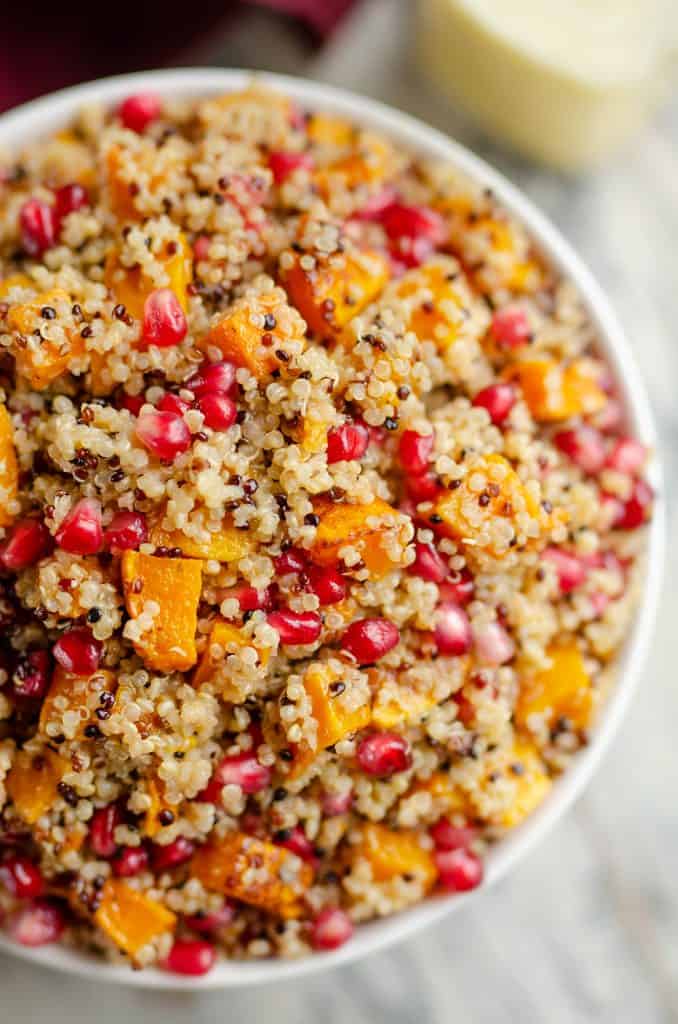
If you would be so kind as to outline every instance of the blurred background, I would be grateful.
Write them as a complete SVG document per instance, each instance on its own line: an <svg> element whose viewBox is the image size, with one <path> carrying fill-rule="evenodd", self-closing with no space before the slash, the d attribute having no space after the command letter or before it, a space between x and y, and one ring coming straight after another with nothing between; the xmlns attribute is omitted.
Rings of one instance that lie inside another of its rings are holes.
<svg viewBox="0 0 678 1024"><path fill-rule="evenodd" d="M0 110L67 84L124 71L172 65L213 65L281 71L333 83L380 99L428 121L484 156L530 195L571 241L612 298L641 365L659 421L671 511L678 472L678 257L678 10L674 0L280 0L204 0L190 7L168 0L120 0L98 20L85 2L29 3L3 13L0 40ZM643 682L610 753L578 805L508 879L435 928L360 964L278 987L198 996L116 989L45 972L0 956L0 1021L171 1024L246 1020L250 1024L291 1024L323 1020L323 1024L568 1023L643 1024L678 1021L678 730L676 544L670 544L663 607ZM678 537L672 516L671 540Z"/></svg>

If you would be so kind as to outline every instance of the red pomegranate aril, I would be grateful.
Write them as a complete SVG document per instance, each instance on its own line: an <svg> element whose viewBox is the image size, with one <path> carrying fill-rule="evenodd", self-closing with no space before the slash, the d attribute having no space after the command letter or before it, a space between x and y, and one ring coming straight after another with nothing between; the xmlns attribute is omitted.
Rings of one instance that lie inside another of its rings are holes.
<svg viewBox="0 0 678 1024"><path fill-rule="evenodd" d="M308 838L301 826L296 825L291 831L289 836L285 839L275 839L276 845L283 847L296 855L308 863L315 865L318 860L313 844Z"/></svg>
<svg viewBox="0 0 678 1024"><path fill-rule="evenodd" d="M155 844L152 849L151 861L153 870L157 873L169 870L187 862L191 859L195 851L195 844L184 836L179 836L170 844L163 846Z"/></svg>
<svg viewBox="0 0 678 1024"><path fill-rule="evenodd" d="M52 540L48 530L39 519L24 519L15 524L9 538L2 547L0 551L0 561L5 569L16 572L34 564L50 551Z"/></svg>
<svg viewBox="0 0 678 1024"><path fill-rule="evenodd" d="M218 431L226 431L235 423L237 415L237 407L231 398L224 394L213 392L204 395L197 401L197 406L204 417L205 424L208 428Z"/></svg>
<svg viewBox="0 0 678 1024"><path fill-rule="evenodd" d="M476 394L473 400L473 406L485 408L493 424L500 425L506 420L516 402L516 392L512 385L507 383L498 383L486 387Z"/></svg>
<svg viewBox="0 0 678 1024"><path fill-rule="evenodd" d="M104 546L115 555L125 550L138 550L141 544L146 543L148 539L148 530L145 516L140 513L128 511L120 511L114 516L104 533Z"/></svg>
<svg viewBox="0 0 678 1024"><path fill-rule="evenodd" d="M434 444L434 434L422 435L412 430L405 430L401 437L399 445L399 457L404 472L415 477L422 475L427 471Z"/></svg>
<svg viewBox="0 0 678 1024"><path fill-rule="evenodd" d="M368 447L370 438L368 429L363 423L345 423L333 428L328 432L327 441L327 464L332 464L343 461L353 461L363 457Z"/></svg>
<svg viewBox="0 0 678 1024"><path fill-rule="evenodd" d="M155 410L144 412L139 416L136 427L136 435L145 447L159 459L169 462L173 461L177 456L187 451L191 444L191 433L183 418L174 413Z"/></svg>
<svg viewBox="0 0 678 1024"><path fill-rule="evenodd" d="M268 615L267 622L279 635L281 644L288 645L301 645L312 644L319 638L322 627L322 622L320 616L317 612L296 612L290 609L282 609Z"/></svg>
<svg viewBox="0 0 678 1024"><path fill-rule="evenodd" d="M196 238L193 247L193 253L196 261L201 261L209 259L209 251L211 244L211 238L207 235L201 235Z"/></svg>
<svg viewBox="0 0 678 1024"><path fill-rule="evenodd" d="M542 553L541 557L552 563L556 571L561 594L567 594L574 590L584 582L587 574L585 565L577 556L560 548L554 547L548 547Z"/></svg>
<svg viewBox="0 0 678 1024"><path fill-rule="evenodd" d="M160 288L151 292L145 300L144 307L142 334L143 343L147 346L155 346L159 348L164 348L176 346L185 338L188 328L186 317L175 293L169 288Z"/></svg>
<svg viewBox="0 0 678 1024"><path fill-rule="evenodd" d="M336 949L343 945L352 937L354 930L352 923L346 912L340 908L325 907L316 917L311 928L311 944L314 949L320 951L328 951Z"/></svg>
<svg viewBox="0 0 678 1024"><path fill-rule="evenodd" d="M406 478L406 487L408 496L417 504L434 500L440 489L440 485L437 478L430 472L415 476L411 475Z"/></svg>
<svg viewBox="0 0 678 1024"><path fill-rule="evenodd" d="M220 601L233 598L237 600L239 604L241 612L260 610L269 610L272 606L273 595L270 587L260 590L245 584L241 584L220 592Z"/></svg>
<svg viewBox="0 0 678 1024"><path fill-rule="evenodd" d="M37 900L11 914L7 923L7 931L10 937L19 944L28 947L37 947L53 943L59 940L64 930L65 924L63 915L59 907L55 904L46 900Z"/></svg>
<svg viewBox="0 0 678 1024"><path fill-rule="evenodd" d="M359 743L356 754L358 764L362 771L369 775L377 777L387 777L408 769L411 765L412 758L409 744L405 738L395 733L389 732L380 732L366 736Z"/></svg>
<svg viewBox="0 0 678 1024"><path fill-rule="evenodd" d="M229 394L235 382L236 367L231 362L224 361L213 363L204 363L185 381L183 386L192 392L197 399L211 393L224 394Z"/></svg>
<svg viewBox="0 0 678 1024"><path fill-rule="evenodd" d="M12 675L12 682L14 695L19 698L36 700L42 698L48 690L51 677L51 667L49 653L45 650L34 650L22 655Z"/></svg>
<svg viewBox="0 0 678 1024"><path fill-rule="evenodd" d="M259 763L255 755L251 752L243 752L243 753L226 757L218 765L211 781L217 781L220 790L226 785L238 785L246 795L254 794L262 791L270 784L271 776L271 769Z"/></svg>
<svg viewBox="0 0 678 1024"><path fill-rule="evenodd" d="M329 817L336 816L346 813L352 805L353 801L353 793L351 789L344 793L335 793L327 792L322 795L322 808L323 814Z"/></svg>
<svg viewBox="0 0 678 1024"><path fill-rule="evenodd" d="M438 850L450 851L469 847L476 837L476 830L470 826L455 826L446 818L441 818L431 827L429 831L435 845Z"/></svg>
<svg viewBox="0 0 678 1024"><path fill-rule="evenodd" d="M331 567L322 567L311 566L306 571L309 587L318 599L321 606L327 606L339 603L346 597L347 587L345 580L337 570Z"/></svg>
<svg viewBox="0 0 678 1024"><path fill-rule="evenodd" d="M352 215L354 219L365 220L379 220L387 209L395 204L397 196L394 187L387 185L374 195L357 211Z"/></svg>
<svg viewBox="0 0 678 1024"><path fill-rule="evenodd" d="M17 856L0 863L0 882L11 895L18 899L34 899L42 895L44 888L44 882L39 868L28 858L21 856Z"/></svg>
<svg viewBox="0 0 678 1024"><path fill-rule="evenodd" d="M622 405L618 400L611 398L607 402L603 408L591 418L593 426L603 433L615 433L620 430L624 421L624 411Z"/></svg>
<svg viewBox="0 0 678 1024"><path fill-rule="evenodd" d="M398 628L391 621L381 618L365 618L352 623L344 632L341 643L342 649L353 655L358 663L362 665L372 664L384 656L399 643L400 637Z"/></svg>
<svg viewBox="0 0 678 1024"><path fill-rule="evenodd" d="M432 544L415 542L415 560L408 568L408 572L429 582L440 583L446 578L449 572L449 566Z"/></svg>
<svg viewBox="0 0 678 1024"><path fill-rule="evenodd" d="M111 866L114 874L118 877L124 878L133 877L146 870L149 864L149 857L147 851L142 845L138 847L124 847L117 856L112 859Z"/></svg>
<svg viewBox="0 0 678 1024"><path fill-rule="evenodd" d="M63 633L53 646L52 653L55 659L67 672L80 676L90 676L97 670L103 653L103 646L101 642L95 639L86 627L74 627Z"/></svg>
<svg viewBox="0 0 678 1024"><path fill-rule="evenodd" d="M235 914L235 910L233 906L227 902L224 902L223 906L217 910L203 913L200 912L194 915L189 916L184 919L186 925L190 930L195 931L201 934L212 934L227 926L233 921Z"/></svg>
<svg viewBox="0 0 678 1024"><path fill-rule="evenodd" d="M71 213L76 212L89 205L90 201L87 189L83 186L77 183L72 183L61 187L55 191L54 208L54 212L60 228L62 219Z"/></svg>
<svg viewBox="0 0 678 1024"><path fill-rule="evenodd" d="M510 349L518 349L530 343L532 334L526 312L515 306L507 306L494 313L491 323L491 333L497 344Z"/></svg>
<svg viewBox="0 0 678 1024"><path fill-rule="evenodd" d="M190 403L173 393L168 392L161 398L156 407L159 411L166 412L171 412L182 417L191 407Z"/></svg>
<svg viewBox="0 0 678 1024"><path fill-rule="evenodd" d="M60 548L72 554L83 555L95 554L101 549L103 541L102 512L100 501L90 498L83 498L74 505L63 520L55 535L56 542Z"/></svg>
<svg viewBox="0 0 678 1024"><path fill-rule="evenodd" d="M274 558L275 571L278 576L283 576L301 572L305 570L307 566L307 559L305 553L295 548L291 547L278 556Z"/></svg>
<svg viewBox="0 0 678 1024"><path fill-rule="evenodd" d="M634 438L618 438L607 457L606 466L611 469L630 476L636 476L643 468L647 455L647 448Z"/></svg>
<svg viewBox="0 0 678 1024"><path fill-rule="evenodd" d="M269 167L273 175L274 181L277 185L283 183L292 173L301 168L311 171L314 166L314 162L312 158L309 154L299 152L277 151L272 151L269 155Z"/></svg>
<svg viewBox="0 0 678 1024"><path fill-rule="evenodd" d="M562 452L586 474L595 475L603 468L606 460L606 448L602 435L594 428L586 424L575 428L560 432L554 436L554 442L557 448Z"/></svg>
<svg viewBox="0 0 678 1024"><path fill-rule="evenodd" d="M452 603L442 603L437 610L438 620L434 630L434 640L439 653L448 656L460 656L468 653L472 645L472 633L469 619L462 607Z"/></svg>
<svg viewBox="0 0 678 1024"><path fill-rule="evenodd" d="M29 256L40 256L55 244L57 230L54 209L44 201L36 199L30 199L25 202L21 208L19 215L19 224L23 248Z"/></svg>
<svg viewBox="0 0 678 1024"><path fill-rule="evenodd" d="M117 804L113 803L104 807L96 809L92 816L89 827L89 846L96 855L104 859L109 859L115 854L117 846L114 836L116 827L123 822L121 808Z"/></svg>
<svg viewBox="0 0 678 1024"><path fill-rule="evenodd" d="M204 940L198 940L176 939L164 963L165 968L173 973L190 976L201 976L207 974L212 968L216 961L216 950L212 944Z"/></svg>
<svg viewBox="0 0 678 1024"><path fill-rule="evenodd" d="M473 578L470 572L467 568L463 568L459 573L451 573L449 578L442 583L439 587L440 598L442 603L451 602L461 606L465 606L473 599L475 590Z"/></svg>
<svg viewBox="0 0 678 1024"><path fill-rule="evenodd" d="M125 128L140 134L154 121L158 119L162 110L162 102L159 96L152 92L144 92L129 96L121 104L118 110L118 114Z"/></svg>
<svg viewBox="0 0 678 1024"><path fill-rule="evenodd" d="M435 850L434 859L438 873L440 886L446 891L453 892L462 892L471 890L478 887L483 880L484 868L481 858L471 850L464 848L448 850Z"/></svg>
<svg viewBox="0 0 678 1024"><path fill-rule="evenodd" d="M501 665L511 660L515 652L515 645L505 628L498 622L491 622L474 631L474 644L476 653L480 661L488 665Z"/></svg>
<svg viewBox="0 0 678 1024"><path fill-rule="evenodd" d="M397 240L402 238L426 240L432 248L440 244L446 239L447 232L444 219L435 211L427 207L419 205L407 205L396 201L383 209L378 217L388 237Z"/></svg>
<svg viewBox="0 0 678 1024"><path fill-rule="evenodd" d="M634 485L631 497L623 503L621 511L613 523L614 528L625 530L635 530L648 520L651 506L654 496L652 489L644 480L637 480Z"/></svg>
<svg viewBox="0 0 678 1024"><path fill-rule="evenodd" d="M138 416L144 404L146 404L146 398L142 395L132 395L124 394L120 400L120 407L127 410L134 416Z"/></svg>

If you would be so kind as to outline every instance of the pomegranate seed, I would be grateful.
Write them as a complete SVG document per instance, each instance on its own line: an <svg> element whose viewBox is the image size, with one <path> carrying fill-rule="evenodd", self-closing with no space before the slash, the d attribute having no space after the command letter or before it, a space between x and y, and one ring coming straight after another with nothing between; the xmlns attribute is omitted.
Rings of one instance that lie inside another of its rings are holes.
<svg viewBox="0 0 678 1024"><path fill-rule="evenodd" d="M607 458L606 465L613 470L632 476L637 475L642 469L646 459L647 451L644 445L632 438L619 438L615 443Z"/></svg>
<svg viewBox="0 0 678 1024"><path fill-rule="evenodd" d="M516 393L512 385L505 383L497 383L485 388L476 394L473 400L473 406L485 408L493 424L499 425L505 421L512 409L516 401Z"/></svg>
<svg viewBox="0 0 678 1024"><path fill-rule="evenodd" d="M441 818L429 830L432 839L437 849L447 851L467 848L476 839L476 830L470 826L454 826L447 818Z"/></svg>
<svg viewBox="0 0 678 1024"><path fill-rule="evenodd" d="M212 968L216 961L216 950L212 944L204 940L196 940L176 939L166 959L165 964L166 969L177 974L192 976L201 976L207 974Z"/></svg>
<svg viewBox="0 0 678 1024"><path fill-rule="evenodd" d="M27 699L39 699L43 697L49 688L51 673L51 668L49 654L46 650L35 650L22 655L12 677L13 692L16 697Z"/></svg>
<svg viewBox="0 0 678 1024"><path fill-rule="evenodd" d="M432 248L443 242L447 234L444 220L438 213L427 207L419 205L406 205L396 201L383 209L379 217L380 222L389 238L396 240L403 238L416 239L426 239Z"/></svg>
<svg viewBox="0 0 678 1024"><path fill-rule="evenodd" d="M322 809L324 814L329 817L336 816L346 813L352 805L353 799L353 794L351 789L346 792L339 794L327 792L322 795Z"/></svg>
<svg viewBox="0 0 678 1024"><path fill-rule="evenodd" d="M368 448L369 442L369 430L363 423L346 423L329 430L327 438L327 464L332 464L343 461L353 461L362 457Z"/></svg>
<svg viewBox="0 0 678 1024"><path fill-rule="evenodd" d="M415 560L408 568L409 573L417 576L429 582L440 583L445 579L449 572L449 566L432 544L415 542Z"/></svg>
<svg viewBox="0 0 678 1024"><path fill-rule="evenodd" d="M198 409L202 412L207 427L217 431L226 431L235 423L237 415L237 407L231 398L224 394L214 392L203 395L197 402Z"/></svg>
<svg viewBox="0 0 678 1024"><path fill-rule="evenodd" d="M127 97L121 104L118 110L118 115L125 128L140 134L154 121L158 119L162 110L162 101L157 94L150 92L144 92Z"/></svg>
<svg viewBox="0 0 678 1024"><path fill-rule="evenodd" d="M554 436L554 442L557 448L562 452L584 472L590 475L595 475L603 468L606 458L606 451L603 439L599 432L593 427L586 425L582 425L576 428L560 432Z"/></svg>
<svg viewBox="0 0 678 1024"><path fill-rule="evenodd" d="M144 305L142 336L145 345L163 348L176 346L185 338L188 328L186 317L177 297L170 288L160 288L151 292L146 299Z"/></svg>
<svg viewBox="0 0 678 1024"><path fill-rule="evenodd" d="M446 603L440 605L437 611L438 620L434 632L436 646L440 654L454 656L464 655L470 650L472 643L472 636L470 623L466 612L456 604Z"/></svg>
<svg viewBox="0 0 678 1024"><path fill-rule="evenodd" d="M89 205L90 201L87 189L83 186L77 183L72 183L55 190L54 212L57 222L60 226L61 221L68 215L81 209Z"/></svg>
<svg viewBox="0 0 678 1024"><path fill-rule="evenodd" d="M152 868L157 873L166 871L185 863L192 858L195 851L195 844L185 837L179 836L170 844L163 846L155 844L152 850Z"/></svg>
<svg viewBox="0 0 678 1024"><path fill-rule="evenodd" d="M354 929L348 914L340 908L325 907L316 917L311 928L311 944L314 949L326 951L333 950L343 945L352 937Z"/></svg>
<svg viewBox="0 0 678 1024"><path fill-rule="evenodd" d="M290 609L282 609L275 612L270 613L267 620L269 625L277 631L282 644L291 645L299 645L312 644L319 638L322 627L322 622L318 612L296 612Z"/></svg>
<svg viewBox="0 0 678 1024"><path fill-rule="evenodd" d="M317 597L321 606L333 605L343 601L346 596L347 589L345 580L337 570L331 567L319 567L311 566L306 573L310 589Z"/></svg>
<svg viewBox="0 0 678 1024"><path fill-rule="evenodd" d="M260 610L271 610L273 597L271 587L260 590L245 584L239 584L226 590L220 591L220 602L227 599L234 598L238 601L241 612Z"/></svg>
<svg viewBox="0 0 678 1024"><path fill-rule="evenodd" d="M211 934L229 925L233 920L235 915L235 911L232 905L225 901L223 905L220 909L209 912L199 912L195 915L190 916L185 918L185 923L188 928L202 934Z"/></svg>
<svg viewBox="0 0 678 1024"><path fill-rule="evenodd" d="M498 622L491 622L474 632L474 643L476 652L480 660L489 665L501 665L511 660L515 652L515 647L511 638L503 626Z"/></svg>
<svg viewBox="0 0 678 1024"><path fill-rule="evenodd" d="M56 542L60 548L70 553L80 555L89 555L97 553L102 548L103 536L101 504L98 500L90 498L83 498L74 505L65 517L55 535Z"/></svg>
<svg viewBox="0 0 678 1024"><path fill-rule="evenodd" d="M269 155L269 166L276 184L280 184L286 180L292 173L301 168L311 171L314 166L314 162L311 156L305 153L281 151L272 151Z"/></svg>
<svg viewBox="0 0 678 1024"><path fill-rule="evenodd" d="M352 623L345 631L342 638L342 649L353 655L360 665L372 664L384 656L399 643L400 637L398 628L388 620L381 618L365 618Z"/></svg>
<svg viewBox="0 0 678 1024"><path fill-rule="evenodd" d="M461 892L471 890L479 886L482 881L484 872L482 861L473 851L463 848L448 850L435 850L434 859L439 876L439 883L444 890L452 892Z"/></svg>
<svg viewBox="0 0 678 1024"><path fill-rule="evenodd" d="M54 658L67 672L81 676L90 676L96 671L99 665L103 651L103 644L94 638L89 630L84 627L74 627L62 634L53 646L52 651Z"/></svg>
<svg viewBox="0 0 678 1024"><path fill-rule="evenodd" d="M370 775L380 777L388 777L409 768L412 760L410 747L406 739L398 734L389 732L382 732L372 734L363 738L359 743L356 754L358 763L362 771Z"/></svg>
<svg viewBox="0 0 678 1024"><path fill-rule="evenodd" d="M542 558L552 563L556 570L561 593L565 594L569 593L581 585L586 579L586 567L579 558L571 553L556 547L548 547L542 553Z"/></svg>
<svg viewBox="0 0 678 1024"><path fill-rule="evenodd" d="M224 394L229 394L234 386L236 368L232 363L224 361L215 363L205 363L185 381L184 386L191 391L197 399L211 393Z"/></svg>
<svg viewBox="0 0 678 1024"><path fill-rule="evenodd" d="M146 543L148 539L148 529L144 514L122 510L115 515L104 533L104 546L114 554L118 554L125 550L138 550L141 544Z"/></svg>
<svg viewBox="0 0 678 1024"><path fill-rule="evenodd" d="M615 399L609 399L604 407L592 417L592 424L600 431L604 433L615 433L620 430L624 421L624 412L621 403Z"/></svg>
<svg viewBox="0 0 678 1024"><path fill-rule="evenodd" d="M7 927L8 933L12 939L23 946L32 947L38 947L58 941L64 929L65 924L62 912L57 905L46 900L38 900L19 910L10 916Z"/></svg>
<svg viewBox="0 0 678 1024"><path fill-rule="evenodd" d="M270 783L271 777L271 769L259 763L254 753L248 751L240 754L226 757L219 763L213 775L210 785L216 782L220 791L226 785L238 785L246 795L262 792Z"/></svg>
<svg viewBox="0 0 678 1024"><path fill-rule="evenodd" d="M33 862L26 857L18 856L9 859L0 864L0 882L11 895L19 899L33 899L42 895L44 888L44 884L41 872Z"/></svg>
<svg viewBox="0 0 678 1024"><path fill-rule="evenodd" d="M613 523L614 528L626 530L633 530L641 526L648 520L654 495L650 486L643 480L637 480L634 485L631 497L624 503L621 511Z"/></svg>
<svg viewBox="0 0 678 1024"><path fill-rule="evenodd" d="M196 238L193 247L194 257L196 261L201 261L209 259L209 251L211 244L211 238L207 235L201 235Z"/></svg>
<svg viewBox="0 0 678 1024"><path fill-rule="evenodd" d="M427 472L430 458L434 444L434 434L423 435L411 430L405 430L401 437L399 447L399 458L404 471L408 474L417 477Z"/></svg>
<svg viewBox="0 0 678 1024"><path fill-rule="evenodd" d="M514 306L507 306L494 312L491 323L491 332L495 341L500 345L510 349L518 349L531 342L532 334L527 316L524 310Z"/></svg>
<svg viewBox="0 0 678 1024"><path fill-rule="evenodd" d="M280 576L303 572L307 566L307 561L305 553L298 549L292 547L288 549L274 559L274 563L276 574Z"/></svg>
<svg viewBox="0 0 678 1024"><path fill-rule="evenodd" d="M314 846L305 833L301 826L296 825L291 831L289 836L283 840L275 840L276 844L288 850L296 855L306 862L316 865L318 861Z"/></svg>
<svg viewBox="0 0 678 1024"><path fill-rule="evenodd" d="M467 605L474 598L474 585L473 578L467 568L463 568L460 573L453 573L439 588L440 596L443 603L451 602L461 606Z"/></svg>
<svg viewBox="0 0 678 1024"><path fill-rule="evenodd" d="M96 809L92 816L89 827L89 844L93 852L99 857L107 860L115 854L117 847L114 836L116 827L122 823L122 812L117 804L112 803L104 807Z"/></svg>
<svg viewBox="0 0 678 1024"><path fill-rule="evenodd" d="M124 394L120 400L120 407L127 410L134 416L138 416L142 408L146 401L143 395L130 395Z"/></svg>
<svg viewBox="0 0 678 1024"><path fill-rule="evenodd" d="M51 535L42 522L36 519L26 519L18 522L13 528L10 536L0 550L0 561L6 569L16 572L34 564L47 554L51 546Z"/></svg>
<svg viewBox="0 0 678 1024"><path fill-rule="evenodd" d="M111 860L111 866L114 874L118 877L126 878L135 876L147 869L149 862L148 854L145 848L141 846L139 847L125 847L120 851L118 855Z"/></svg>
<svg viewBox="0 0 678 1024"><path fill-rule="evenodd" d="M145 447L158 458L171 463L179 455L188 450L191 445L191 433L183 418L172 412L152 411L142 413L138 419L136 427L136 435Z"/></svg>
<svg viewBox="0 0 678 1024"><path fill-rule="evenodd" d="M396 202L396 193L392 186L387 185L369 199L362 208L353 214L353 218L361 220L379 220L389 206L390 207Z"/></svg>
<svg viewBox="0 0 678 1024"><path fill-rule="evenodd" d="M54 245L57 233L56 228L55 214L53 208L41 200L32 199L25 202L21 208L19 215L19 224L23 248L29 256L40 256Z"/></svg>
<svg viewBox="0 0 678 1024"><path fill-rule="evenodd" d="M177 395L173 393L165 393L157 405L157 410L165 412L171 412L182 417L191 407L190 403L181 398Z"/></svg>
<svg viewBox="0 0 678 1024"><path fill-rule="evenodd" d="M406 487L408 495L416 504L433 500L441 489L437 478L431 473L425 473L417 476L408 476L406 480Z"/></svg>

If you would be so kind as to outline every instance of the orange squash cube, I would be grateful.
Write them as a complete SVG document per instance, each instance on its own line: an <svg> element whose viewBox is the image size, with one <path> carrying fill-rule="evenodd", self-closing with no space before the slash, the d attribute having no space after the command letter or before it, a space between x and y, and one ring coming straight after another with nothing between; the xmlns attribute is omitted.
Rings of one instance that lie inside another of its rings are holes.
<svg viewBox="0 0 678 1024"><path fill-rule="evenodd" d="M168 810L174 813L178 809L166 799L164 783L156 776L149 779L147 791L151 801L151 805L144 817L144 823L143 827L144 835L150 838L154 838L163 826L159 819L160 814L164 811Z"/></svg>
<svg viewBox="0 0 678 1024"><path fill-rule="evenodd" d="M35 290L35 285L31 278L25 274L17 273L0 280L0 300L5 300L13 288L31 289Z"/></svg>
<svg viewBox="0 0 678 1024"><path fill-rule="evenodd" d="M310 665L304 674L303 685L311 704L313 717L317 723L316 743L313 749L306 743L298 744L294 750L294 759L288 776L293 778L302 773L315 759L319 752L333 745L347 736L369 726L371 715L369 702L355 709L347 708L341 699L342 695L334 696L330 690L331 684L341 678L341 672L324 663L317 662Z"/></svg>
<svg viewBox="0 0 678 1024"><path fill-rule="evenodd" d="M9 329L21 335L27 340L27 344L10 348L15 357L17 374L26 379L34 390L43 390L58 377L71 368L72 361L85 353L85 343L80 334L74 330L65 332L62 342L37 339L33 332L45 323L39 312L44 306L56 308L67 306L70 313L72 299L63 289L55 288L39 294L29 302L11 306L7 315L7 324Z"/></svg>
<svg viewBox="0 0 678 1024"><path fill-rule="evenodd" d="M394 153L392 147L383 140L368 136L361 140L359 151L350 153L317 170L312 177L321 194L331 196L333 183L340 180L344 188L351 190L363 185L374 184L385 179L394 165Z"/></svg>
<svg viewBox="0 0 678 1024"><path fill-rule="evenodd" d="M53 806L58 794L58 785L70 766L69 762L46 746L39 754L31 754L24 750L18 751L6 780L6 790L19 816L29 825L33 825Z"/></svg>
<svg viewBox="0 0 678 1024"><path fill-rule="evenodd" d="M134 201L133 188L130 181L126 180L123 170L124 162L123 152L119 146L115 145L108 150L105 159L105 167L111 207L118 219L122 221L131 221L140 219L141 214L137 211Z"/></svg>
<svg viewBox="0 0 678 1024"><path fill-rule="evenodd" d="M329 146L337 148L348 147L353 141L356 129L352 122L336 116L320 113L312 115L307 124L306 132L309 139L316 145Z"/></svg>
<svg viewBox="0 0 678 1024"><path fill-rule="evenodd" d="M407 686L395 684L378 691L375 697L372 710L372 723L379 729L388 730L396 728L420 718L433 708L436 704L435 696L429 692L421 692Z"/></svg>
<svg viewBox="0 0 678 1024"><path fill-rule="evenodd" d="M362 841L355 850L368 861L371 867L373 879L378 882L389 881L401 875L413 875L421 880L426 891L432 888L437 878L437 871L431 853L421 846L418 833L408 830L396 831L382 824L370 822L364 826L362 833Z"/></svg>
<svg viewBox="0 0 678 1024"><path fill-rule="evenodd" d="M121 564L123 589L127 611L133 621L144 615L148 616L148 623L142 621L140 630L126 628L137 653L149 667L161 672L185 671L193 666L197 659L195 637L197 626L197 612L202 586L202 561L196 559L174 558L162 558L125 550Z"/></svg>
<svg viewBox="0 0 678 1024"><path fill-rule="evenodd" d="M317 564L323 566L336 565L340 560L340 549L351 546L357 549L363 562L373 577L381 576L397 567L398 563L393 561L383 544L389 534L398 527L399 513L386 502L378 498L366 505L352 505L335 503L327 498L320 497L313 501L314 512L320 519L313 545L309 551L310 558ZM379 523L373 524L367 521L378 517Z"/></svg>
<svg viewBox="0 0 678 1024"><path fill-rule="evenodd" d="M108 879L104 885L98 907L94 914L94 920L98 927L124 952L133 957L144 947L168 932L174 932L177 920L176 915L159 902L132 888L120 879Z"/></svg>
<svg viewBox="0 0 678 1024"><path fill-rule="evenodd" d="M576 729L584 729L588 725L593 709L593 695L590 677L585 668L582 654L576 644L572 643L552 646L548 652L550 667L520 679L520 692L515 712L517 725L527 728L531 715L543 716L547 725L551 727L561 718L568 718Z"/></svg>
<svg viewBox="0 0 678 1024"><path fill-rule="evenodd" d="M385 294L384 298L387 302L391 293L399 301L405 300L410 310L407 329L415 333L420 342L432 341L441 353L447 351L462 334L468 314L467 310L471 300L467 284L460 271L457 262L442 256L406 272Z"/></svg>
<svg viewBox="0 0 678 1024"><path fill-rule="evenodd" d="M16 501L18 491L19 470L14 441L14 433L10 415L6 407L0 403L0 526L5 527L10 525L16 517L10 511L10 505Z"/></svg>
<svg viewBox="0 0 678 1024"><path fill-rule="evenodd" d="M158 525L151 528L150 541L158 547L165 547L169 549L179 548L186 557L229 563L236 562L252 550L252 542L246 531L238 529L225 519L219 532L212 533L204 540L198 540L179 530L167 531Z"/></svg>
<svg viewBox="0 0 678 1024"><path fill-rule="evenodd" d="M539 806L550 790L552 782L546 771L538 751L532 744L524 740L515 740L507 768L515 785L513 800L510 805L503 813L498 823L507 828L515 827Z"/></svg>
<svg viewBox="0 0 678 1024"><path fill-rule="evenodd" d="M131 268L125 267L120 261L118 249L114 249L109 252L105 262L104 279L105 284L114 295L117 302L124 305L129 314L140 321L143 317L145 300L157 286L143 274L142 268L138 266ZM192 279L192 251L185 237L181 235L178 241L166 247L160 258L169 279L168 287L173 291L185 312L188 307L188 295L187 288Z"/></svg>
<svg viewBox="0 0 678 1024"><path fill-rule="evenodd" d="M222 620L217 620L212 628L207 646L201 657L193 677L192 684L197 688L214 677L227 655L247 646L252 646L257 651L261 666L266 667L270 658L270 649L256 647L248 636L237 626ZM215 645L222 649L224 653L215 658L213 651Z"/></svg>
<svg viewBox="0 0 678 1024"><path fill-rule="evenodd" d="M410 789L409 793L427 792L438 807L447 814L458 814L466 817L472 815L472 810L468 796L459 786L454 783L448 774L442 771L435 771L427 780L416 779Z"/></svg>
<svg viewBox="0 0 678 1024"><path fill-rule="evenodd" d="M66 672L61 665L57 664L53 673L49 689L41 706L39 722L39 733L49 738L48 726L52 723L58 727L53 736L62 731L62 722L65 713L76 713L79 717L79 725L67 735L82 737L86 725L95 719L95 710L100 706L99 699L103 693L114 693L118 683L113 673L105 670L98 671L89 677L76 675Z"/></svg>
<svg viewBox="0 0 678 1024"><path fill-rule="evenodd" d="M566 366L550 358L535 358L514 363L504 371L504 378L518 384L533 417L540 422L555 422L580 415L592 414L601 410L607 403L607 397L597 381L598 372L594 366L585 359L576 360Z"/></svg>

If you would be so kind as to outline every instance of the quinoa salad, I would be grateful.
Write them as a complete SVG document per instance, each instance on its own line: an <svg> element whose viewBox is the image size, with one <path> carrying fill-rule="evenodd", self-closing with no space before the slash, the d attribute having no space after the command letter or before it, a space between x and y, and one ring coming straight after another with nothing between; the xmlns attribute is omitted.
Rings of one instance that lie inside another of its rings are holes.
<svg viewBox="0 0 678 1024"><path fill-rule="evenodd" d="M485 852L534 811L589 736L613 680L615 657L632 621L653 494L642 473L648 453L626 430L621 404L579 295L543 259L524 228L484 189L453 166L417 157L380 135L253 85L241 92L185 102L137 93L114 109L87 107L64 129L0 160L0 930L25 947L57 942L139 969L151 965L187 976L205 974L220 960L299 956L344 945L360 923L481 885Z"/></svg>

